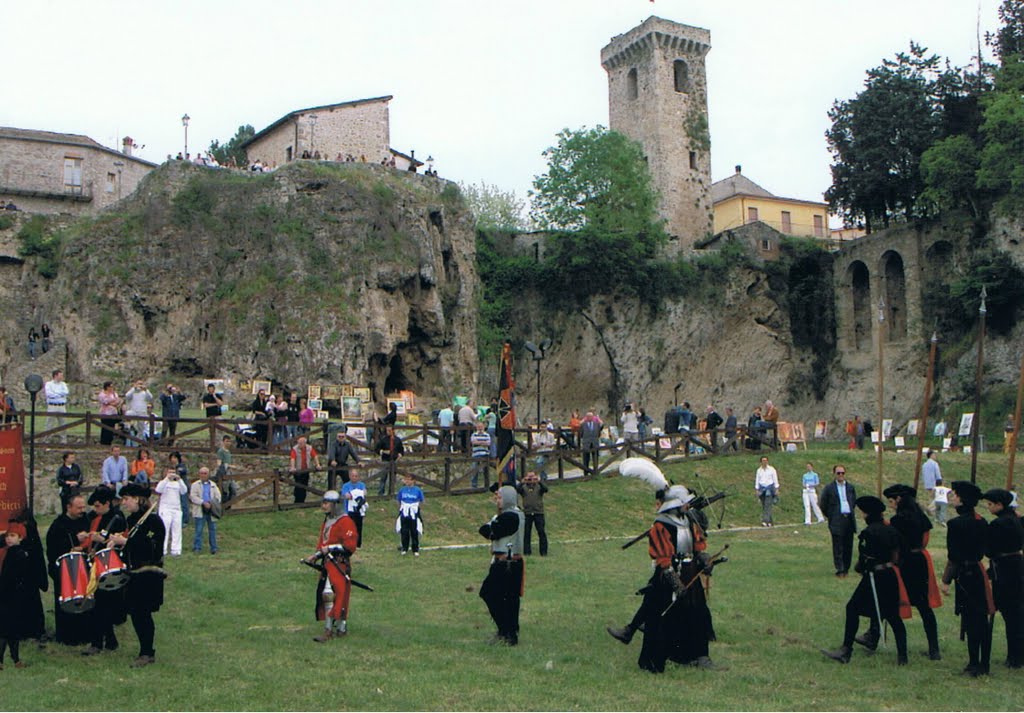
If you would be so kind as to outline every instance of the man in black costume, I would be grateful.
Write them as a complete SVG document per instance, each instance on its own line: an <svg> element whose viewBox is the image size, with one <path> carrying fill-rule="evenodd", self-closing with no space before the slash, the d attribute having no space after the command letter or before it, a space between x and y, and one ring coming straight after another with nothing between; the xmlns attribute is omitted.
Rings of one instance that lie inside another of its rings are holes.
<svg viewBox="0 0 1024 713"><path fill-rule="evenodd" d="M988 524L986 551L990 564L989 575L992 582L994 605L1001 614L1005 624L1007 645L1006 666L1012 669L1024 668L1024 568L1022 564L1022 549L1024 545L1024 527L1020 519L1010 507L1012 496L1009 491L996 488L986 492L982 497L987 501L990 513L995 516Z"/></svg>
<svg viewBox="0 0 1024 713"><path fill-rule="evenodd" d="M517 493L514 487L507 485L496 489L494 497L498 512L490 521L479 528L480 534L490 541L491 561L488 573L480 588L479 596L484 600L498 631L491 642L514 646L518 644L520 603L524 582L524 567L523 553L525 518L517 503Z"/></svg>
<svg viewBox="0 0 1024 713"><path fill-rule="evenodd" d="M118 643L113 625L125 622L125 613L124 588L108 591L100 587L95 593L96 603L93 613L93 633L90 645L82 654L93 655L101 653L104 648L111 651L118 649ZM126 520L118 506L114 504L115 495L114 490L99 486L89 497L88 504L94 508L89 519L90 552L93 554L107 546L111 533L122 533L127 529Z"/></svg>
<svg viewBox="0 0 1024 713"><path fill-rule="evenodd" d="M61 587L60 557L73 551L82 553L89 540L88 535L89 521L85 515L86 505L85 497L81 495L73 495L64 502L64 512L55 519L48 530L46 536L47 563L54 586L54 605L56 632L55 638L59 643L74 645L89 643L93 634L92 614L90 610L72 613L63 610L60 605Z"/></svg>

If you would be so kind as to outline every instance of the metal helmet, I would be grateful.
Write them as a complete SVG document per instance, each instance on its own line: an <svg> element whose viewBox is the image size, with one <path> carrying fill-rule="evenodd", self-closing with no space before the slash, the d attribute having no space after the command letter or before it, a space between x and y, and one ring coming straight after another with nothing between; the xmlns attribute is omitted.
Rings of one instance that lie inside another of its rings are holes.
<svg viewBox="0 0 1024 713"><path fill-rule="evenodd" d="M340 493L336 490L327 490L323 495L322 501L327 502L338 503L341 499Z"/></svg>

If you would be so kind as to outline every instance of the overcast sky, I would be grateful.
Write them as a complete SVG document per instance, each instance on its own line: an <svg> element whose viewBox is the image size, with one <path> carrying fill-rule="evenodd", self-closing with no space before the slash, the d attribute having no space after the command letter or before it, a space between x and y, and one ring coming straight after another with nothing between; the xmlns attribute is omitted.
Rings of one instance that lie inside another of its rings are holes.
<svg viewBox="0 0 1024 713"><path fill-rule="evenodd" d="M998 0L509 0L247 0L180 0L160 2L5 0L2 6L0 125L84 134L115 148L125 134L146 147L136 153L156 163L183 148L182 114L190 114L189 150L229 139L241 123L261 129L294 109L391 94L391 146L422 158L432 155L442 176L464 182L484 181L525 196L534 176L545 171L542 153L560 129L608 123L607 76L600 64L600 50L612 38L653 15L710 29L712 49L707 57L713 180L724 178L742 163L744 174L778 195L819 201L830 182L826 144L827 112L835 98L849 98L862 88L866 70L916 41L961 66L976 54L978 30L996 30Z"/></svg>

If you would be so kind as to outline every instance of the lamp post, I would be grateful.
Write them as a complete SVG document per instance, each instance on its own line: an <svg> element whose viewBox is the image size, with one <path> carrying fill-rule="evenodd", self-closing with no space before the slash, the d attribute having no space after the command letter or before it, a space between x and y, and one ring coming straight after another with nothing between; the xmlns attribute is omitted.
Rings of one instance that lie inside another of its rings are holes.
<svg viewBox="0 0 1024 713"><path fill-rule="evenodd" d="M184 155L187 159L188 155L188 128L190 120L189 114L185 113L181 118L182 124L184 128Z"/></svg>
<svg viewBox="0 0 1024 713"><path fill-rule="evenodd" d="M43 387L43 378L37 374L29 374L24 381L24 387L29 392L31 404L30 421L30 432L29 489L29 510L34 516L34 479L35 457L35 429L36 401L38 393Z"/></svg>
<svg viewBox="0 0 1024 713"><path fill-rule="evenodd" d="M310 123L310 148L311 156L315 149L315 127L319 116L315 113L311 113L308 118Z"/></svg>
<svg viewBox="0 0 1024 713"><path fill-rule="evenodd" d="M546 350L550 348L552 341L550 338L544 338L538 345L528 341L525 344L526 349L531 353L533 359L536 363L537 395L537 417L536 421L539 426L541 419L541 363L545 357Z"/></svg>
<svg viewBox="0 0 1024 713"><path fill-rule="evenodd" d="M882 498L884 435L884 357L885 325L885 306L884 297L880 297L878 307L878 322L879 326L878 333L878 422L874 430L878 434L877 445L877 463L876 496Z"/></svg>
<svg viewBox="0 0 1024 713"><path fill-rule="evenodd" d="M428 174L433 175L433 165L435 160L432 155L429 155L426 161L428 168Z"/></svg>
<svg viewBox="0 0 1024 713"><path fill-rule="evenodd" d="M981 291L981 300L979 308L979 323L976 374L974 416L972 422L971 482L976 483L977 455L979 448L980 432L981 393L984 356L984 343L986 331L986 317L987 313L986 302L987 293L984 284Z"/></svg>

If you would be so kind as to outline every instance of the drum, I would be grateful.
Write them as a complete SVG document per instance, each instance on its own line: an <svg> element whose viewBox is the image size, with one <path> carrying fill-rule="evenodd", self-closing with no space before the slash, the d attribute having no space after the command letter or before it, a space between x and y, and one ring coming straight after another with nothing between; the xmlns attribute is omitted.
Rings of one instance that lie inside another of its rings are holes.
<svg viewBox="0 0 1024 713"><path fill-rule="evenodd" d="M99 551L94 555L92 565L95 570L98 589L106 591L113 591L119 589L125 585L129 578L129 572L118 552L112 546Z"/></svg>
<svg viewBox="0 0 1024 713"><path fill-rule="evenodd" d="M86 557L81 552L70 552L57 558L60 589L58 599L60 608L67 613L81 613L91 610L95 604L95 597L87 594L89 575Z"/></svg>

